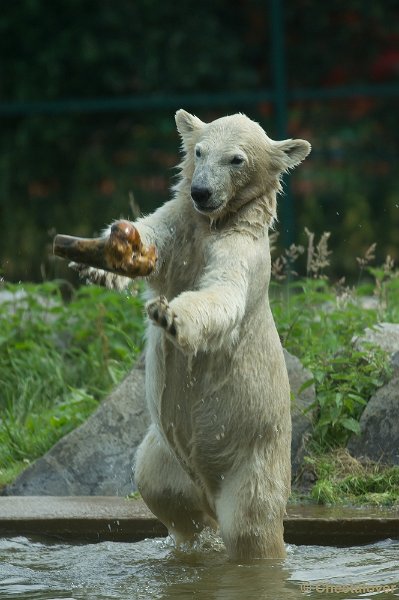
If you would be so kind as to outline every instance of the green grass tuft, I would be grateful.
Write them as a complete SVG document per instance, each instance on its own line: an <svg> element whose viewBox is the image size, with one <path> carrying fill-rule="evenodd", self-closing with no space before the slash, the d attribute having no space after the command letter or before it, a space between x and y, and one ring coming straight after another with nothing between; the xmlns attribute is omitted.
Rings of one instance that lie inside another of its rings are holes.
<svg viewBox="0 0 399 600"><path fill-rule="evenodd" d="M350 455L348 451L342 448L320 454L313 454L306 459L308 469L313 471L316 482L310 490L310 498L321 504L347 504L360 505L371 504L377 506L388 506L399 504L399 466L389 466L367 460L360 461Z"/></svg>
<svg viewBox="0 0 399 600"><path fill-rule="evenodd" d="M4 288L14 295L10 302L1 304L0 341L0 482L7 483L25 466L44 453L59 439L84 421L98 405L99 401L117 384L132 365L143 345L143 332L142 303L136 296L120 294L93 286L83 287L74 293L69 304L63 301L57 283L47 283L40 285L8 285ZM18 294L25 290L27 296L18 300Z"/></svg>

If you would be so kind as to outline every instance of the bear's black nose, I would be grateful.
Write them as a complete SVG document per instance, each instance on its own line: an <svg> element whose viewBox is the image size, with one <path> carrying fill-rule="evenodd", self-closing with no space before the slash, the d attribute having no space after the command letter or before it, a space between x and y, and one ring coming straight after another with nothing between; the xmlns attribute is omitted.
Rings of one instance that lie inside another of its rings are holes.
<svg viewBox="0 0 399 600"><path fill-rule="evenodd" d="M199 205L203 205L208 201L212 194L212 193L210 189L206 187L192 186L191 189L191 196L195 203Z"/></svg>

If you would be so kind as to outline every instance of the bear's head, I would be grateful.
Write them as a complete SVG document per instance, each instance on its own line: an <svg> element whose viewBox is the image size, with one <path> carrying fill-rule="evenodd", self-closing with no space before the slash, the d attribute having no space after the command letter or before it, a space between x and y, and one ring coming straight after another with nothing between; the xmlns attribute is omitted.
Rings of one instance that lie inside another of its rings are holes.
<svg viewBox="0 0 399 600"><path fill-rule="evenodd" d="M181 137L185 156L181 165L183 183L190 186L190 192L194 207L200 213L216 219L231 211L236 212L243 205L257 199L262 199L266 202L271 222L276 217L276 192L281 190L281 174L295 167L309 154L311 147L307 141L299 139L289 139L282 141L275 141L269 138L260 125L242 114L237 114L217 119L209 124L181 109L176 114L176 124Z"/></svg>

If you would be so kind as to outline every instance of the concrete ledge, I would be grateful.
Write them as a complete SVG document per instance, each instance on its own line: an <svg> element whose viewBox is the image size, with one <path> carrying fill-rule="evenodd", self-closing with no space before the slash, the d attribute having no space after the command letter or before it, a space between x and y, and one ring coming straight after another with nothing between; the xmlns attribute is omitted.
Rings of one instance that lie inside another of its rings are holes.
<svg viewBox="0 0 399 600"><path fill-rule="evenodd" d="M92 497L10 496L0 498L0 536L21 535L32 535L49 538L78 541L136 541L150 537L166 536L168 530L158 521L141 500L133 500L116 497ZM322 506L289 506L284 523L286 543L346 546L372 542L388 538L399 538L399 509L351 508L330 508Z"/></svg>

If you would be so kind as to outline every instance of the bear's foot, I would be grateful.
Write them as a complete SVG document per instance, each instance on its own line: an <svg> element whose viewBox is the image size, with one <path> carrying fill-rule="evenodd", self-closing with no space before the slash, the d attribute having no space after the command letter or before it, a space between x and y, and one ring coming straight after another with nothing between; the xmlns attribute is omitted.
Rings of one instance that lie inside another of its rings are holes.
<svg viewBox="0 0 399 600"><path fill-rule="evenodd" d="M75 269L81 276L86 277L95 283L102 282L105 277L103 272L109 272L113 275L131 278L147 276L153 272L157 259L157 251L154 245L146 247L142 242L138 229L128 221L121 220L115 222L111 227L107 235L93 239L70 236L59 234L54 239L53 251L55 255L72 260L70 267Z"/></svg>
<svg viewBox="0 0 399 600"><path fill-rule="evenodd" d="M147 312L151 320L163 329L171 336L175 339L177 337L178 327L177 317L171 308L165 296L160 296L159 298L149 301L146 306Z"/></svg>

